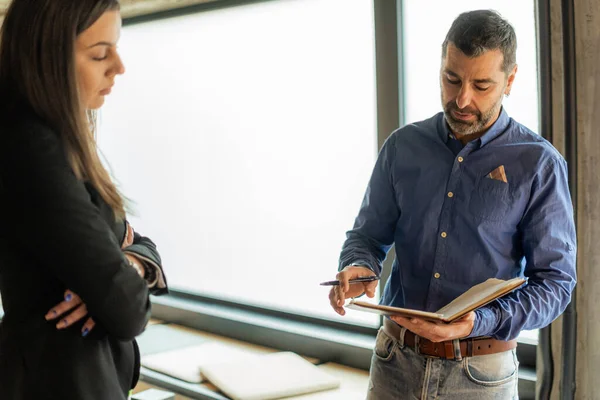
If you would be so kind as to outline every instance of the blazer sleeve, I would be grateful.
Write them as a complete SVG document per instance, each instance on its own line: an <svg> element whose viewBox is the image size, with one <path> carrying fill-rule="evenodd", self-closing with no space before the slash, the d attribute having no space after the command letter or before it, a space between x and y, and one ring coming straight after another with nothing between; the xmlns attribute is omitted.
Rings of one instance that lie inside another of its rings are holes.
<svg viewBox="0 0 600 400"><path fill-rule="evenodd" d="M41 123L26 123L2 133L6 145L0 152L0 181L3 199L6 205L0 212L4 213L3 220L8 222L15 248L25 256L34 259L36 265L47 270L82 298L92 316L105 328L109 335L122 340L131 340L142 332L149 318L151 308L147 284L128 263L114 234L93 203L83 183L74 174L69 164L61 141L53 131Z"/></svg>
<svg viewBox="0 0 600 400"><path fill-rule="evenodd" d="M160 255L153 241L149 238L141 235L137 232L134 232L134 237L133 244L123 249L124 253L130 253L154 269L156 276L156 282L149 282L150 293L154 295L161 295L169 293L165 275L163 269Z"/></svg>

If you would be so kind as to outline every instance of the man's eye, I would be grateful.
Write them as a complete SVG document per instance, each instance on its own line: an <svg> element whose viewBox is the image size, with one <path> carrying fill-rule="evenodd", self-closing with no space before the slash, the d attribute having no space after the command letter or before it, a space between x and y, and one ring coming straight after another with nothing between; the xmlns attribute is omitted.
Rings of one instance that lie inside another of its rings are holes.
<svg viewBox="0 0 600 400"><path fill-rule="evenodd" d="M476 85L475 88L479 91L486 91L490 88L488 87L481 87Z"/></svg>
<svg viewBox="0 0 600 400"><path fill-rule="evenodd" d="M96 61L101 61L106 60L108 56L103 56L105 57L93 57L92 59Z"/></svg>
<svg viewBox="0 0 600 400"><path fill-rule="evenodd" d="M454 85L458 84L461 82L458 80L453 80L449 78L446 78L447 82Z"/></svg>

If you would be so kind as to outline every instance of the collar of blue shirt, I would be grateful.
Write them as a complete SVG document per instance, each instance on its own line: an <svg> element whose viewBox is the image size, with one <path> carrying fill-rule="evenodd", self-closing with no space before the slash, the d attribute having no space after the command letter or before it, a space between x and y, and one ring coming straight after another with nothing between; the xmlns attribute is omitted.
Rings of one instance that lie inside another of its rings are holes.
<svg viewBox="0 0 600 400"><path fill-rule="evenodd" d="M506 130L510 122L510 118L504 108L502 107L499 117L483 136L476 140L477 147L482 147L484 146L499 135ZM443 112L439 114L438 125L438 132L444 143L447 143L449 137L454 137L454 135L451 131L447 123Z"/></svg>

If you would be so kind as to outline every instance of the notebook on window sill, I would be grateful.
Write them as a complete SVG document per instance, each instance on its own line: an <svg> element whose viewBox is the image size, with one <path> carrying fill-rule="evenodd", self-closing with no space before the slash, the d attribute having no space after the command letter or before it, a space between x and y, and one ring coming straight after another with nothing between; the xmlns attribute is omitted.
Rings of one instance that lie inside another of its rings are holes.
<svg viewBox="0 0 600 400"><path fill-rule="evenodd" d="M235 362L222 364L208 365L203 368L203 374L208 380L229 397L235 400L270 400L339 388L340 383L339 379L328 374L295 353L287 352L280 352L257 356L251 363Z"/></svg>
<svg viewBox="0 0 600 400"><path fill-rule="evenodd" d="M357 300L351 300L349 304L345 306L350 309L392 316L394 315L412 318L419 318L431 321L444 322L448 323L457 320L468 313L477 309L507 294L526 283L526 279L520 278L515 278L508 280L504 280L493 278L474 286L447 305L435 312L428 312L397 307L379 305Z"/></svg>
<svg viewBox="0 0 600 400"><path fill-rule="evenodd" d="M204 367L209 364L225 363L234 362L248 365L252 363L253 357L257 357L257 354L229 345L213 341L207 341L199 345L172 350L149 355L142 356L141 363L144 367L181 380L192 383L199 383L205 380L203 373Z"/></svg>

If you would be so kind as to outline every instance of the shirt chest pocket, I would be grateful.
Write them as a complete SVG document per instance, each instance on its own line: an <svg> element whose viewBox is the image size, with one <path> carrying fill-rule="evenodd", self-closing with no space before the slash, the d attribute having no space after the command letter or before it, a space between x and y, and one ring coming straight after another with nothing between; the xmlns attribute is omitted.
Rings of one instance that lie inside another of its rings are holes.
<svg viewBox="0 0 600 400"><path fill-rule="evenodd" d="M499 180L490 178L487 174L479 178L471 194L469 205L469 210L475 217L490 221L501 221L506 218L514 203L509 184Z"/></svg>

